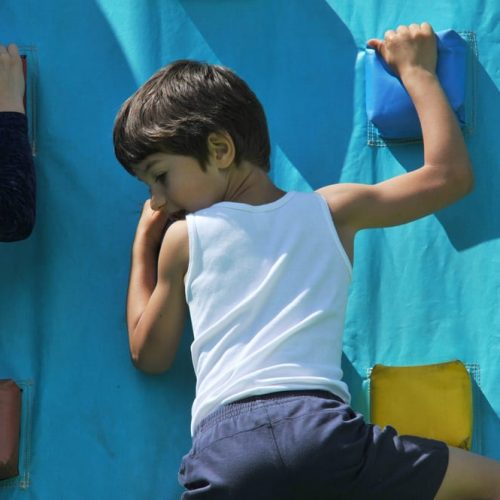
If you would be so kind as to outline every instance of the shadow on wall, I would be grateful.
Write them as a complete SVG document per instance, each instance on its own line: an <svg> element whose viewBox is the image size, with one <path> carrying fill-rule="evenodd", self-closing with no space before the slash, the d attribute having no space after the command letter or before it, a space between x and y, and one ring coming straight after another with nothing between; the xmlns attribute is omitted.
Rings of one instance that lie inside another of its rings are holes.
<svg viewBox="0 0 500 500"><path fill-rule="evenodd" d="M367 377L361 375L353 363L348 357L345 351L342 355L342 368L344 381L347 381L351 395L351 401L350 406L356 411L362 414L368 422L369 408L367 401L369 400L365 389L367 381Z"/></svg>
<svg viewBox="0 0 500 500"><path fill-rule="evenodd" d="M474 191L462 200L438 212L436 216L446 232L451 243L458 252L500 237L500 218L496 215L497 209L497 201L500 195L500 184L497 173L499 160L498 145L498 133L497 118L500 113L500 94L495 84L477 59L475 63L476 78L475 129L471 134L465 134L466 141L473 164L475 179ZM409 170L415 169L423 164L423 149L420 145L391 146L390 150L399 163Z"/></svg>
<svg viewBox="0 0 500 500"><path fill-rule="evenodd" d="M474 388L474 405L475 411L474 418L479 418L479 425L474 427L477 434L473 436L473 451L489 457L496 460L500 460L500 451L497 440L493 439L485 439L488 437L495 437L498 433L500 426L500 417L495 409L490 403L481 388L476 385Z"/></svg>
<svg viewBox="0 0 500 500"><path fill-rule="evenodd" d="M454 247L458 250L463 250L500 237L500 219L498 215L498 199L500 195L500 183L498 177L498 171L500 156L498 148L498 116L500 112L500 94L497 87L478 60L476 66L477 89L476 130L467 142L473 163L475 175L475 187L472 193L455 207L450 207L438 213L438 219L445 229Z"/></svg>
<svg viewBox="0 0 500 500"><path fill-rule="evenodd" d="M230 67L246 80L262 102L267 114L273 147L278 146L313 189L338 181L351 134L353 119L353 93L356 47L352 35L337 15L326 2L314 2L313 7L306 2L283 0L274 1L256 0L245 2L234 2L215 0L180 0L181 4L222 65Z"/></svg>

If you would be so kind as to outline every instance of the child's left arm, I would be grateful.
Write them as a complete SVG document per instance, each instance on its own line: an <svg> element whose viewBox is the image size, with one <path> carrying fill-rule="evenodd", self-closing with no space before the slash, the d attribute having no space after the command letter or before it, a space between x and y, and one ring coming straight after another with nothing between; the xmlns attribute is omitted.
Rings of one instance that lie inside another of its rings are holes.
<svg viewBox="0 0 500 500"><path fill-rule="evenodd" d="M425 22L421 25L401 26L395 31L386 32L384 41L375 39L368 41L369 45L378 50L389 64L399 75L415 105L422 126L424 151L424 165L416 170L374 185L352 184L339 184L325 187L319 190L329 203L335 222L341 233L353 236L357 230L365 228L393 226L405 223L432 213L463 197L472 189L473 179L471 164L459 125L438 80L435 72L437 55L435 35L430 25Z"/></svg>

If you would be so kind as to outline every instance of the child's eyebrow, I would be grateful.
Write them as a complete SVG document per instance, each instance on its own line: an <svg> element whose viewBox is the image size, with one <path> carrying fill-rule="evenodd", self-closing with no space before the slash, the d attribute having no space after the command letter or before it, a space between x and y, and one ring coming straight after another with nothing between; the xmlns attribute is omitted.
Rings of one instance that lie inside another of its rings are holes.
<svg viewBox="0 0 500 500"><path fill-rule="evenodd" d="M155 161L152 161L148 162L145 166L144 171L146 172L157 162Z"/></svg>
<svg viewBox="0 0 500 500"><path fill-rule="evenodd" d="M139 165L135 165L132 169L134 172L134 174L137 178L139 173L140 174L142 175L147 174L154 164L158 162L158 160L151 160L147 163L146 163L144 167L140 167Z"/></svg>
<svg viewBox="0 0 500 500"><path fill-rule="evenodd" d="M143 172L146 173L160 160L150 160L144 167Z"/></svg>

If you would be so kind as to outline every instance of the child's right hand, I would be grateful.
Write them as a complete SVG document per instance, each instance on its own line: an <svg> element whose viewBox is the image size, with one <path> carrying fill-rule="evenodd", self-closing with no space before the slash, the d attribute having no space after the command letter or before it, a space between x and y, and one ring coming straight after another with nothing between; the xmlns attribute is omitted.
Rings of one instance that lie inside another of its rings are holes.
<svg viewBox="0 0 500 500"><path fill-rule="evenodd" d="M371 39L367 42L368 46L377 50L382 56L390 67L401 77L416 68L423 69L435 75L437 60L437 48L436 37L430 24L426 23L421 24L412 24L408 26L400 26L395 30L388 30L384 35L384 40L375 39Z"/></svg>
<svg viewBox="0 0 500 500"><path fill-rule="evenodd" d="M151 207L151 201L149 198L144 204L137 228L136 235L136 241L138 240L142 243L155 248L158 249L161 243L166 230L170 224L169 215L165 210L153 210Z"/></svg>
<svg viewBox="0 0 500 500"><path fill-rule="evenodd" d="M25 84L22 63L17 46L11 43L7 48L0 44L0 111L12 111L24 113L23 96L24 98Z"/></svg>
<svg viewBox="0 0 500 500"><path fill-rule="evenodd" d="M147 199L144 203L140 219L139 220L136 232L136 241L140 244L144 244L152 248L159 249L167 229L176 221L185 219L185 212L181 211L171 214L164 208L157 210L153 210L151 207L151 199Z"/></svg>

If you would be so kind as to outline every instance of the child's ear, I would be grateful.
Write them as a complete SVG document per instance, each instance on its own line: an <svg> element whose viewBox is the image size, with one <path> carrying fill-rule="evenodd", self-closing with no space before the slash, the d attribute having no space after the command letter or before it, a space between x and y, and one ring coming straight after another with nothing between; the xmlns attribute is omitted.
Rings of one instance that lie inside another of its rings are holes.
<svg viewBox="0 0 500 500"><path fill-rule="evenodd" d="M227 168L234 162L235 154L235 148L234 143L230 135L226 132L214 132L208 135L207 142L210 161L219 168Z"/></svg>

